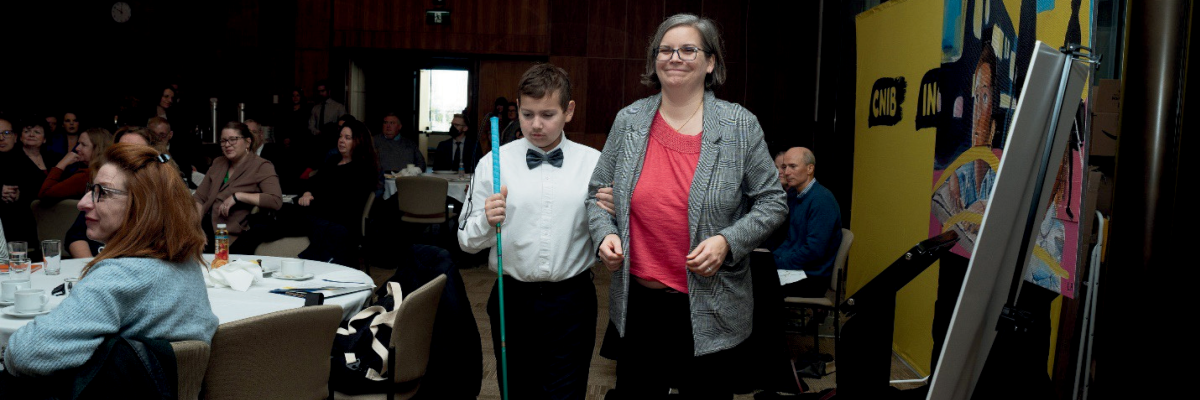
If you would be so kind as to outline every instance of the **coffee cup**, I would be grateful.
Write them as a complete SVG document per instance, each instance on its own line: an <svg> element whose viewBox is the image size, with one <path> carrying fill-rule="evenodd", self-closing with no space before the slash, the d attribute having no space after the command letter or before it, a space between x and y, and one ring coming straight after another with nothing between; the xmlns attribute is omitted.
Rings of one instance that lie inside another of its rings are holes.
<svg viewBox="0 0 1200 400"><path fill-rule="evenodd" d="M296 277L304 275L304 261L297 259L288 259L282 261L281 273L285 276Z"/></svg>
<svg viewBox="0 0 1200 400"><path fill-rule="evenodd" d="M18 291L31 288L31 282L28 280L11 280L0 282L0 301L9 302L13 302L16 294Z"/></svg>
<svg viewBox="0 0 1200 400"><path fill-rule="evenodd" d="M49 297L44 290L38 289L26 289L15 292L14 310L19 313L32 313L42 311L48 303Z"/></svg>

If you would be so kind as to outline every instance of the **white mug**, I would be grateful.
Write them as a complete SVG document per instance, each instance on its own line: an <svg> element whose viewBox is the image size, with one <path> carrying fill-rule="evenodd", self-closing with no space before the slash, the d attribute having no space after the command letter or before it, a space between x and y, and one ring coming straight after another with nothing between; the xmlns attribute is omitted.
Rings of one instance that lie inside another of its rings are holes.
<svg viewBox="0 0 1200 400"><path fill-rule="evenodd" d="M281 273L286 276L297 277L304 275L304 261L297 259L286 259L282 261Z"/></svg>
<svg viewBox="0 0 1200 400"><path fill-rule="evenodd" d="M21 313L30 313L42 311L48 303L49 297L43 289L24 289L16 292L15 297L15 302L14 311Z"/></svg>
<svg viewBox="0 0 1200 400"><path fill-rule="evenodd" d="M3 281L0 285L0 301L9 302L14 302L15 293L20 290L31 288L31 282L28 280L11 280L7 281Z"/></svg>

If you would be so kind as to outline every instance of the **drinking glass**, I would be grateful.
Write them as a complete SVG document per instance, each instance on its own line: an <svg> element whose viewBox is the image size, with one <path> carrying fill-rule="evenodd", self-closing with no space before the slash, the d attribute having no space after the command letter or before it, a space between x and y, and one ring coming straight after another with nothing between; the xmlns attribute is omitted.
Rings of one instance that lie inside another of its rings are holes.
<svg viewBox="0 0 1200 400"><path fill-rule="evenodd" d="M10 269L9 280L20 281L26 281L30 280L31 261L24 257L23 259L14 259L10 260Z"/></svg>
<svg viewBox="0 0 1200 400"><path fill-rule="evenodd" d="M42 252L44 259L44 270L46 275L59 275L61 272L61 240L42 240Z"/></svg>
<svg viewBox="0 0 1200 400"><path fill-rule="evenodd" d="M9 258L13 260L23 259L27 259L27 243L23 241L14 241L8 242L9 252Z"/></svg>

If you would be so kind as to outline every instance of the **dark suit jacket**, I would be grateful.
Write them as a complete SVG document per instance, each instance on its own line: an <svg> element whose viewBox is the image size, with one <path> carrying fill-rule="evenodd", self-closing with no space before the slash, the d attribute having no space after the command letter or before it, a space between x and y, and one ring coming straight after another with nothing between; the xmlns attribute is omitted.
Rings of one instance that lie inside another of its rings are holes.
<svg viewBox="0 0 1200 400"><path fill-rule="evenodd" d="M468 133L463 144L463 165L466 173L473 173L478 160L483 157L483 151L474 135ZM450 170L457 171L458 165L453 162L453 139L441 141L437 146L434 161L434 170Z"/></svg>

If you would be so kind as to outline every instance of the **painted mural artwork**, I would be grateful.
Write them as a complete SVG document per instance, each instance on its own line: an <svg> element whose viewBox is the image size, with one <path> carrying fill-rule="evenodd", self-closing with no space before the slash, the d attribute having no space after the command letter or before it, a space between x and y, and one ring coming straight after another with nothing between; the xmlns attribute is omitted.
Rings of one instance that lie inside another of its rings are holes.
<svg viewBox="0 0 1200 400"><path fill-rule="evenodd" d="M942 63L937 72L939 97L929 232L931 236L954 229L959 235L959 244L951 251L961 256L970 257L993 187L1009 125L1018 100L1040 23L1061 27L1062 36L1040 38L1050 45L1081 42L1079 19L1080 0L945 0L942 41ZM1078 220L1082 176L1078 134L1073 128L1071 150L1056 183L1054 199L1035 242L1034 256L1026 275L1026 280L1070 297L1074 296L1074 276L1078 237ZM1039 15L1059 7L1071 9L1071 17L1052 21ZM1005 5L1017 6L1011 13Z"/></svg>
<svg viewBox="0 0 1200 400"><path fill-rule="evenodd" d="M931 236L954 229L959 235L959 244L952 251L965 257L970 257L994 183L1016 93L1017 84L1024 69L1016 69L1017 35L1012 22L1001 1L946 0L943 24L942 59L939 76L939 86L942 100L951 103L951 107L942 107L937 126L930 231Z"/></svg>

